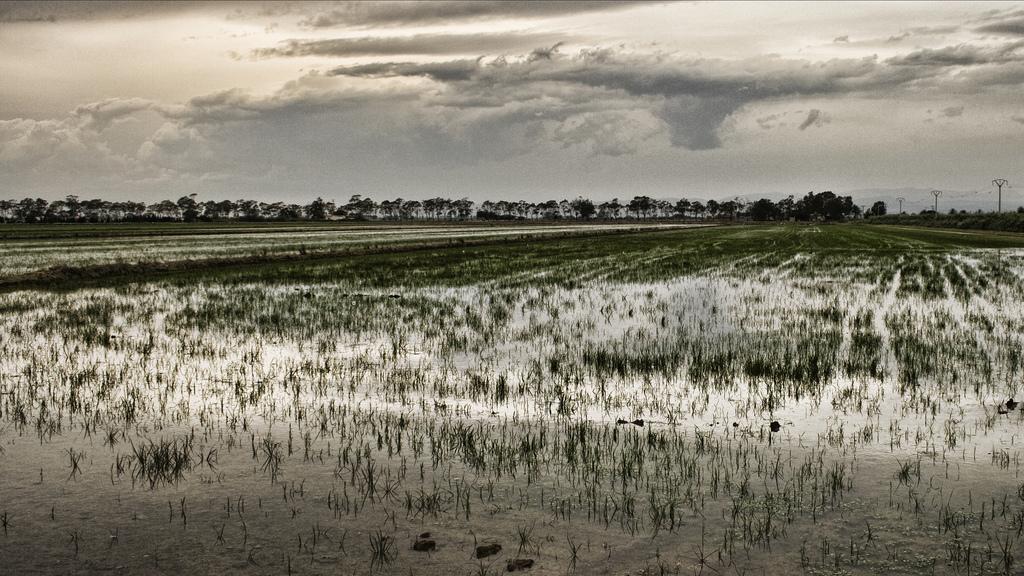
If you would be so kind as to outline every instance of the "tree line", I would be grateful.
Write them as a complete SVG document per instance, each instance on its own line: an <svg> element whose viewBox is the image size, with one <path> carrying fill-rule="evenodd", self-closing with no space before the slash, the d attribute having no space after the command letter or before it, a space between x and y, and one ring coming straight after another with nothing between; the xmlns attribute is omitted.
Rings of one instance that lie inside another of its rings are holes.
<svg viewBox="0 0 1024 576"><path fill-rule="evenodd" d="M986 212L978 211L972 212L951 210L947 213L936 213L931 210L924 210L917 214L893 214L878 218L872 218L870 222L878 224L906 225L973 230L982 230L1016 232L1024 232L1024 208L1019 208L1013 212Z"/></svg>
<svg viewBox="0 0 1024 576"><path fill-rule="evenodd" d="M187 222L231 220L247 221L282 220L471 220L523 220L664 219L670 218L691 219L838 221L862 216L862 212L849 196L839 196L830 191L810 192L799 198L792 196L776 201L765 198L750 202L737 199L724 201L683 199L673 202L639 195L623 203L616 199L597 203L582 196L572 200L535 202L523 201L489 200L479 203L466 199L433 198L424 200L399 199L378 201L356 194L343 204L318 198L308 204L246 200L199 201L194 195L147 204L142 202L83 199L71 194L62 200L50 201L42 199L0 200L0 221L7 223L39 223L181 221ZM885 214L884 203L877 203L867 212Z"/></svg>

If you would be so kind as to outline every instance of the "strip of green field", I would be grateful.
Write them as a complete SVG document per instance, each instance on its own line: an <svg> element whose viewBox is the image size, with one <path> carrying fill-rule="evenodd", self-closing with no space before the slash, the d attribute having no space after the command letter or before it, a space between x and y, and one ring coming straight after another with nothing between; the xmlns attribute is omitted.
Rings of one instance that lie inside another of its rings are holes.
<svg viewBox="0 0 1024 576"><path fill-rule="evenodd" d="M368 246L339 253L248 254L203 260L157 261L126 265L74 266L0 281L2 289L44 288L69 289L162 279L179 282L219 279L234 282L325 282L356 279L368 286L462 285L526 275L543 275L548 282L572 283L584 269L588 275L606 275L611 280L630 280L631 266L613 265L624 262L644 263L645 270L667 278L733 262L738 266L780 261L802 254L813 254L819 259L845 254L896 255L908 252L1023 248L1024 236L1014 234L884 226L780 224L774 225L665 229L651 231L582 229L574 233L532 238L527 236L410 242L394 246ZM169 236L167 242L174 243L178 238Z"/></svg>
<svg viewBox="0 0 1024 576"><path fill-rule="evenodd" d="M805 253L823 261L833 257L852 258L858 255L895 256L908 252L1014 248L1024 248L1024 237L986 233L963 233L929 229L847 226L775 225L693 229L619 235L599 238L564 238L539 240L506 245L448 248L425 251L371 255L319 262L315 265L297 262L227 271L213 272L222 279L243 282L320 282L356 279L369 286L465 285L524 276L541 276L546 282L572 285L584 274L631 282L631 272L642 269L648 280L665 279L729 264L759 268Z"/></svg>
<svg viewBox="0 0 1024 576"><path fill-rule="evenodd" d="M440 220L392 221L314 221L297 221L265 222L229 221L188 223L182 222L153 222L69 224L0 224L0 241L33 240L97 240L113 238L142 238L166 236L253 234L289 234L384 230L444 228L453 226L465 229L496 228L541 228L561 225L557 222L521 220L509 221L462 221ZM583 222L571 221L572 226L600 226L608 223L603 221Z"/></svg>
<svg viewBox="0 0 1024 576"><path fill-rule="evenodd" d="M304 264L373 255L475 246L507 246L536 239L593 237L687 228L687 225L663 225L610 224L604 225L484 226L470 225L412 227L403 225L344 228L321 231L298 230L282 235L275 227L267 234L259 230L245 234L173 235L130 239L101 237L81 239L55 238L0 242L0 289L47 288L63 289L147 280L160 276L204 274L291 263Z"/></svg>

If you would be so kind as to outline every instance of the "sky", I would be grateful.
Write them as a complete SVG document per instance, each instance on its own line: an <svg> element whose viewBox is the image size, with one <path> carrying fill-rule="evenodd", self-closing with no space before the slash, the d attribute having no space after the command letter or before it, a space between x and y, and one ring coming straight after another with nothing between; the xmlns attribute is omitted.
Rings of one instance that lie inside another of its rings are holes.
<svg viewBox="0 0 1024 576"><path fill-rule="evenodd" d="M759 198L831 190L865 201L906 197L908 209L930 206L932 189L943 190L942 207L995 207L994 177L1007 178L1004 208L1024 203L1024 3L828 3L431 1L427 2L246 3L242 2L0 2L0 197L96 197L150 201L196 193L201 199L345 200L354 193L377 198L563 199L581 195L599 200L646 195L661 198Z"/></svg>

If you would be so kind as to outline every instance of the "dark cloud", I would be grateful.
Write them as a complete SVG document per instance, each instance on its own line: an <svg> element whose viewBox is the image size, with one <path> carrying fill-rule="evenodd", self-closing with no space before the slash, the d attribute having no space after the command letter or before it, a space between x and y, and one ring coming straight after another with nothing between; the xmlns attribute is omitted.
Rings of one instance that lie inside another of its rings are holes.
<svg viewBox="0 0 1024 576"><path fill-rule="evenodd" d="M1024 36L1024 18L1009 20L984 26L978 28L977 31L987 33L1016 36Z"/></svg>
<svg viewBox="0 0 1024 576"><path fill-rule="evenodd" d="M329 73L335 75L373 77L387 76L424 77L443 82L474 82L481 86L496 86L560 83L572 84L624 91L634 95L727 97L742 101L801 94L817 94L847 91L872 83L898 81L895 77L887 80L878 75L879 67L875 58L833 60L818 63L769 57L753 58L736 61L713 59L678 60L667 57L618 53L608 50L584 50L573 56L553 55L549 58L529 58L521 61L473 59L455 60L439 63L380 63L335 68Z"/></svg>
<svg viewBox="0 0 1024 576"><path fill-rule="evenodd" d="M943 116L949 118L953 118L962 116L965 108L962 104L959 106L952 106L943 108L940 112Z"/></svg>
<svg viewBox="0 0 1024 576"><path fill-rule="evenodd" d="M900 34L890 36L886 39L886 43L898 43L912 37L925 36L942 36L951 34L960 30L960 26L954 25L950 26L921 26L902 30Z"/></svg>
<svg viewBox="0 0 1024 576"><path fill-rule="evenodd" d="M1024 8L1015 7L991 10L984 13L978 18L970 20L968 24L976 26L973 30L980 33L1001 36L1024 36Z"/></svg>
<svg viewBox="0 0 1024 576"><path fill-rule="evenodd" d="M727 119L749 103L800 96L828 96L861 91L868 92L892 89L927 75L880 65L875 58L835 60L817 63L769 57L733 61L710 59L681 60L661 55L640 55L604 50L585 50L571 56L551 51L543 57L533 56L514 61L503 58L447 61L439 63L382 63L334 68L329 74L356 77L424 77L446 85L445 97L437 101L439 105L463 107L472 102L479 106L483 102L492 107L523 100L544 100L552 110L585 97L597 100L626 97L634 99L636 106L646 107L668 127L672 145L697 150L716 148L722 145L720 130ZM810 127L828 120L817 110L805 123Z"/></svg>
<svg viewBox="0 0 1024 576"><path fill-rule="evenodd" d="M423 76L441 82L467 81L473 78L479 70L481 59L470 60L466 59L434 63L391 63L385 62L335 68L330 71L330 75L360 77L368 77Z"/></svg>
<svg viewBox="0 0 1024 576"><path fill-rule="evenodd" d="M320 75L313 73L286 84L279 90L269 96L256 96L244 91L235 89L222 91L194 98L182 105L171 106L165 105L152 108L166 117L181 122L186 125L215 125L253 120L260 120L276 116L291 116L302 114L313 116L322 113L332 113L347 114L364 106L378 102L393 105L414 101L418 96L411 90L398 90L384 91L367 89L339 88Z"/></svg>
<svg viewBox="0 0 1024 576"><path fill-rule="evenodd" d="M528 59L529 61L544 60L550 60L557 54L559 49L564 43L560 41L551 46L543 48L536 48L530 52Z"/></svg>
<svg viewBox="0 0 1024 576"><path fill-rule="evenodd" d="M338 26L376 26L434 24L504 18L539 18L601 11L626 9L655 2L615 0L570 0L520 1L516 0L414 1L292 2L285 1L165 0L134 1L122 0L42 0L36 1L0 0L0 23L128 19L157 15L201 11L239 20L292 17L299 19L300 25L310 28L326 28Z"/></svg>
<svg viewBox="0 0 1024 576"><path fill-rule="evenodd" d="M125 118L140 111L153 109L154 103L149 100L138 98L112 98L79 106L73 111L73 116L83 120L83 126L98 131L102 131L118 120Z"/></svg>
<svg viewBox="0 0 1024 576"><path fill-rule="evenodd" d="M956 25L946 25L944 26L925 26L915 27L908 29L908 32L914 35L920 36L941 35L946 35L954 33L960 30L962 26Z"/></svg>
<svg viewBox="0 0 1024 576"><path fill-rule="evenodd" d="M788 114L785 112L780 112L766 115L761 117L755 118L755 121L760 128L764 130L770 130L779 126L783 126L786 124L780 121Z"/></svg>
<svg viewBox="0 0 1024 576"><path fill-rule="evenodd" d="M1024 61L1016 61L1001 64L996 66L981 66L969 68L955 69L951 79L948 83L948 88L966 92L979 92L991 87L1013 87L1018 88L1024 84Z"/></svg>
<svg viewBox="0 0 1024 576"><path fill-rule="evenodd" d="M829 118L818 109L813 109L809 111L808 115L802 123L797 128L802 131L810 127L820 127L829 122Z"/></svg>
<svg viewBox="0 0 1024 576"><path fill-rule="evenodd" d="M50 22L88 20L111 20L183 12L217 7L222 8L233 6L230 2L218 2L157 0L142 2L100 0L78 1L63 1L59 0L41 1L23 1L1 0L0 5L0 23L35 22Z"/></svg>
<svg viewBox="0 0 1024 576"><path fill-rule="evenodd" d="M686 95L669 98L660 111L659 115L670 128L669 133L672 145L692 150L708 150L718 148L722 145L720 127L726 119L742 106L743 101L733 97L704 98Z"/></svg>
<svg viewBox="0 0 1024 576"><path fill-rule="evenodd" d="M556 41L553 34L527 33L491 33L487 34L424 34L409 36L379 36L317 40L288 40L278 47L258 49L250 53L257 58L317 56L340 57L375 55L434 55L457 54L495 54Z"/></svg>
<svg viewBox="0 0 1024 576"><path fill-rule="evenodd" d="M924 49L915 51L905 55L888 59L887 63L894 66L951 67L959 67L992 64L1001 64L1024 60L1024 54L1020 53L1024 45L1024 40L993 47L963 44L935 49Z"/></svg>
<svg viewBox="0 0 1024 576"><path fill-rule="evenodd" d="M1010 6L1006 8L992 9L979 13L966 22L970 24L987 24L1000 22L1009 19L1013 19L1019 17L1024 17L1024 8L1019 8L1015 6Z"/></svg>
<svg viewBox="0 0 1024 576"><path fill-rule="evenodd" d="M502 18L534 18L567 15L588 12L630 8L647 3L642 1L567 1L478 0L472 1L386 2L346 2L332 8L317 11L300 22L307 27L322 28L346 25L368 26L377 25L402 25L448 23L457 20L476 20Z"/></svg>

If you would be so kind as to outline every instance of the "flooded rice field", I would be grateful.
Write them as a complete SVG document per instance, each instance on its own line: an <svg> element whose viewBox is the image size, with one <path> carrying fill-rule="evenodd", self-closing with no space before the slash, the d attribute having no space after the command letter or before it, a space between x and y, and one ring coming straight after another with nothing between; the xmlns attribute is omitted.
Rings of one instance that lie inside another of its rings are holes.
<svg viewBox="0 0 1024 576"><path fill-rule="evenodd" d="M54 226L49 229L58 237L37 237L30 225L10 234L13 238L3 243L5 250L0 253L0 277L22 275L57 267L145 263L230 257L329 254L385 247L413 246L428 243L438 244L628 230L638 228L636 224L610 223L589 225L485 224L466 225L430 224L394 224L304 225L196 226L196 232L190 234L187 227L174 224L149 224L150 228L163 229L174 235L161 235L136 224L114 235L83 233L75 226ZM691 227L695 224L643 225L647 228ZM106 226L102 231L117 230L118 226Z"/></svg>
<svg viewBox="0 0 1024 576"><path fill-rule="evenodd" d="M846 225L713 228L543 240L255 266L246 269L0 293L0 566L11 574L501 574L1013 574L1024 566L1023 402L1024 238ZM4 244L6 269L19 267L17 254ZM48 259L30 252L31 266L52 265ZM96 247L88 247L81 263L95 262ZM60 263L75 262L76 251L63 251Z"/></svg>

